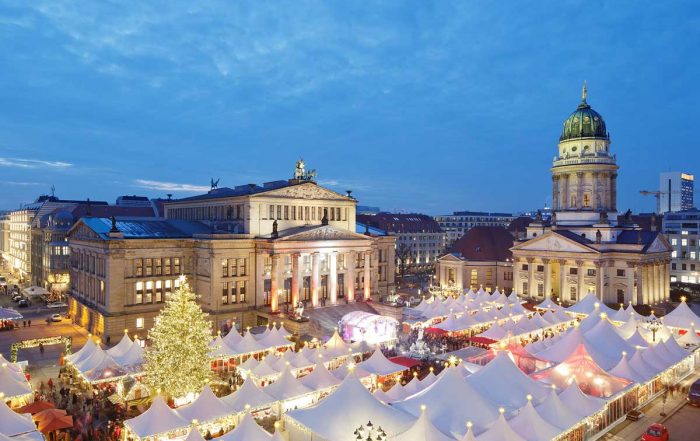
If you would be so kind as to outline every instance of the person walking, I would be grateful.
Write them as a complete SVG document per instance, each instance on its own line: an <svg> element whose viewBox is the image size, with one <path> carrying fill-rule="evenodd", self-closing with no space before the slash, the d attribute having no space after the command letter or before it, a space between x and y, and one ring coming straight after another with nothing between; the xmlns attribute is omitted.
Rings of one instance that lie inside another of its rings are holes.
<svg viewBox="0 0 700 441"><path fill-rule="evenodd" d="M42 343L39 343L39 348L41 356L43 357L44 353L44 347Z"/></svg>

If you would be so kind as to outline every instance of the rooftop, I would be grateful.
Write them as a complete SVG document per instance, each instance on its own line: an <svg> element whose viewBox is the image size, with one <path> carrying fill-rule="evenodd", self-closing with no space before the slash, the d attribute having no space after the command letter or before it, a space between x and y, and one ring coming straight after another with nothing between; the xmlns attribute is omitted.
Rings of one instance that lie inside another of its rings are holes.
<svg viewBox="0 0 700 441"><path fill-rule="evenodd" d="M498 226L478 226L472 228L453 244L451 252L460 255L464 260L491 261L505 261L513 256L510 249L514 244L514 239L511 233L505 228Z"/></svg>

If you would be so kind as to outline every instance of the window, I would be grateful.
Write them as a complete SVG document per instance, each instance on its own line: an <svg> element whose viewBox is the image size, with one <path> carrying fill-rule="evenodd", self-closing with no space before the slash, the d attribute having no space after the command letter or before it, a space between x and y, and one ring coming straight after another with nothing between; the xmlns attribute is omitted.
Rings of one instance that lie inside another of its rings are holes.
<svg viewBox="0 0 700 441"><path fill-rule="evenodd" d="M172 289L172 284L171 280L166 280L164 284L165 288L164 290L166 298L167 298L170 293L171 295Z"/></svg>
<svg viewBox="0 0 700 441"><path fill-rule="evenodd" d="M528 269L528 264L522 264L521 269L524 271L528 271L529 267Z"/></svg>
<svg viewBox="0 0 700 441"><path fill-rule="evenodd" d="M176 274L181 274L181 271L180 258L173 258L173 273Z"/></svg>
<svg viewBox="0 0 700 441"><path fill-rule="evenodd" d="M687 240L686 238L682 238L681 241L681 246L687 246Z"/></svg>
<svg viewBox="0 0 700 441"><path fill-rule="evenodd" d="M677 245L677 238L671 238L671 245L675 245L673 246Z"/></svg>
<svg viewBox="0 0 700 441"><path fill-rule="evenodd" d="M142 317L138 317L140 318L136 318L136 329L143 329L144 327L144 318Z"/></svg>
<svg viewBox="0 0 700 441"><path fill-rule="evenodd" d="M237 283L235 282L231 282L230 287L230 303L237 303Z"/></svg>
<svg viewBox="0 0 700 441"><path fill-rule="evenodd" d="M143 302L143 294L144 286L143 282L140 281L136 283L135 301L134 299L134 304L142 304Z"/></svg>
<svg viewBox="0 0 700 441"><path fill-rule="evenodd" d="M277 214L276 219L281 220L282 218L282 207L281 205L277 205Z"/></svg>
<svg viewBox="0 0 700 441"><path fill-rule="evenodd" d="M570 268L569 269L569 274L572 275L577 275L578 273L578 268L574 267Z"/></svg>
<svg viewBox="0 0 700 441"><path fill-rule="evenodd" d="M594 277L596 274L596 270L592 268L588 268L590 269L587 269L587 276Z"/></svg>
<svg viewBox="0 0 700 441"><path fill-rule="evenodd" d="M147 281L146 284L146 295L144 303L152 303L153 293L153 281Z"/></svg>
<svg viewBox="0 0 700 441"><path fill-rule="evenodd" d="M274 205L270 205L269 208L269 214L268 218L271 220L275 218L275 209Z"/></svg>
<svg viewBox="0 0 700 441"><path fill-rule="evenodd" d="M671 268L672 270L676 270L676 263L671 263Z"/></svg>
<svg viewBox="0 0 700 441"><path fill-rule="evenodd" d="M539 283L537 287L538 295L539 297L543 297L544 295L544 284Z"/></svg>
<svg viewBox="0 0 700 441"><path fill-rule="evenodd" d="M238 282L238 301L243 304L246 300L246 286L247 282L245 281L240 281L242 282Z"/></svg>
<svg viewBox="0 0 700 441"><path fill-rule="evenodd" d="M617 269L617 271L616 272L618 277L624 277L625 275L625 270L623 269Z"/></svg>
<svg viewBox="0 0 700 441"><path fill-rule="evenodd" d="M285 205L284 208L284 218L285 220L289 220L289 206Z"/></svg>
<svg viewBox="0 0 700 441"><path fill-rule="evenodd" d="M475 287L478 286L478 273L476 269L472 269L470 275L470 285L471 287Z"/></svg>
<svg viewBox="0 0 700 441"><path fill-rule="evenodd" d="M529 294L528 291L528 282L523 282L522 285L522 291L523 295L527 296Z"/></svg>
<svg viewBox="0 0 700 441"><path fill-rule="evenodd" d="M229 303L228 288L228 282L223 282L222 285L222 304L227 304Z"/></svg>
<svg viewBox="0 0 700 441"><path fill-rule="evenodd" d="M537 272L544 272L544 265L537 265L536 270L537 268Z"/></svg>
<svg viewBox="0 0 700 441"><path fill-rule="evenodd" d="M240 258L237 260L238 266L238 275L241 276L245 276L246 274L247 260L246 258Z"/></svg>
<svg viewBox="0 0 700 441"><path fill-rule="evenodd" d="M696 256L697 256L695 251L691 251L690 254L690 259L695 260L696 260Z"/></svg>
<svg viewBox="0 0 700 441"><path fill-rule="evenodd" d="M171 273L171 260L170 258L167 258L163 259L164 270L165 270L164 274L166 275L170 275Z"/></svg>
<svg viewBox="0 0 700 441"><path fill-rule="evenodd" d="M153 263L153 259L149 258L148 258L144 260L145 271L145 275L148 276L152 276L153 274L153 266L152 268Z"/></svg>
<svg viewBox="0 0 700 441"><path fill-rule="evenodd" d="M228 259L223 259L221 260L222 272L222 277L228 277L229 273L228 268Z"/></svg>
<svg viewBox="0 0 700 441"><path fill-rule="evenodd" d="M160 259L155 259L155 274L159 276L162 275L162 259L158 258Z"/></svg>
<svg viewBox="0 0 700 441"><path fill-rule="evenodd" d="M163 295L162 297L163 291L163 282L159 280L155 282L155 302L162 302L163 300Z"/></svg>
<svg viewBox="0 0 700 441"><path fill-rule="evenodd" d="M577 297L577 289L575 286L571 286L570 289L570 300L575 301Z"/></svg>
<svg viewBox="0 0 700 441"><path fill-rule="evenodd" d="M135 274L138 278L138 276L143 276L143 259L135 259Z"/></svg>

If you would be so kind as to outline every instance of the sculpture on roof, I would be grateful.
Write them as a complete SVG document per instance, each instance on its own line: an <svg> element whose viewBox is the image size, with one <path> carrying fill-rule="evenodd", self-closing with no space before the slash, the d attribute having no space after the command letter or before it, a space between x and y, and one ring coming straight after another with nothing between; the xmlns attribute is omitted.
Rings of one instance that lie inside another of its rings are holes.
<svg viewBox="0 0 700 441"><path fill-rule="evenodd" d="M211 188L211 190L217 189L218 188L218 184L220 180L220 178L219 178L215 180L213 179L215 178L211 178L210 182Z"/></svg>
<svg viewBox="0 0 700 441"><path fill-rule="evenodd" d="M115 216L112 216L111 219L111 226L110 233L115 233L119 232L119 229L117 227L116 220Z"/></svg>
<svg viewBox="0 0 700 441"><path fill-rule="evenodd" d="M303 181L312 181L316 176L316 170L305 170L305 164L303 158L300 158L296 163L295 171L294 172L293 179Z"/></svg>

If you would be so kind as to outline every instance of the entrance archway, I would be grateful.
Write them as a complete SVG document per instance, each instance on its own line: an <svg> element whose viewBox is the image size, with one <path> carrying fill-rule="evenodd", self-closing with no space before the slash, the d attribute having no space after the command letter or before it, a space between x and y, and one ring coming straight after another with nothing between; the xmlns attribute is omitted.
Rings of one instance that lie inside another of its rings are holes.
<svg viewBox="0 0 700 441"><path fill-rule="evenodd" d="M20 349L26 349L38 347L41 345L65 344L65 355L69 355L71 353L72 345L72 337L68 336L56 336L54 337L49 337L25 340L11 344L11 356L10 360L13 364L17 362L17 354Z"/></svg>

